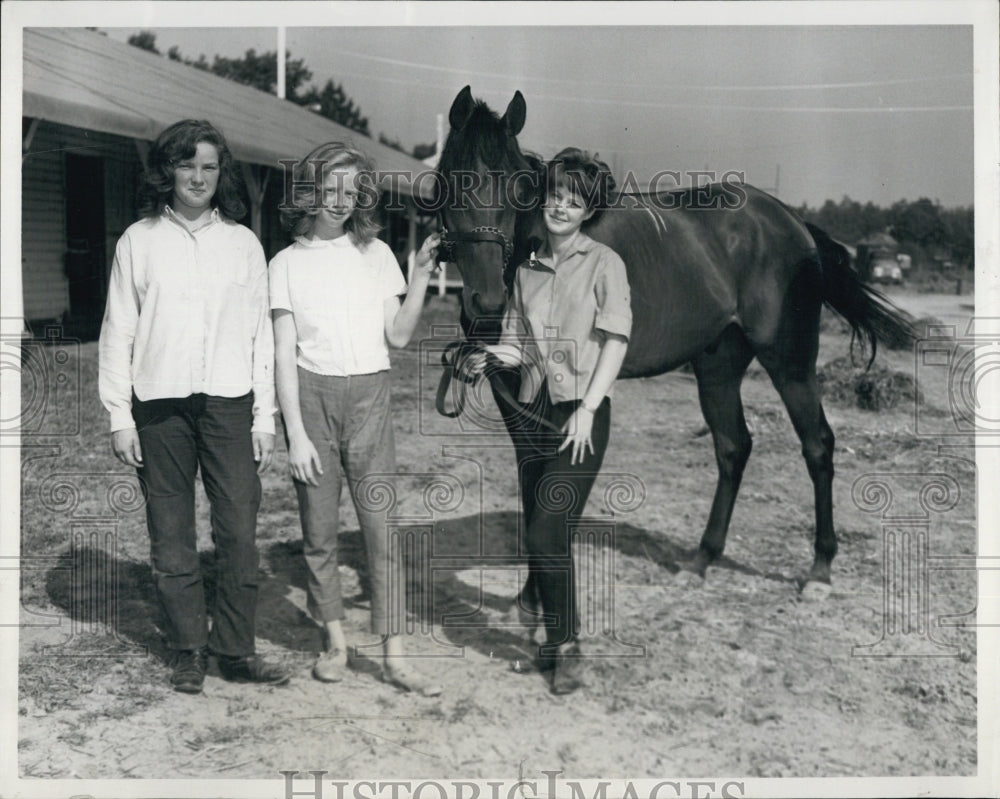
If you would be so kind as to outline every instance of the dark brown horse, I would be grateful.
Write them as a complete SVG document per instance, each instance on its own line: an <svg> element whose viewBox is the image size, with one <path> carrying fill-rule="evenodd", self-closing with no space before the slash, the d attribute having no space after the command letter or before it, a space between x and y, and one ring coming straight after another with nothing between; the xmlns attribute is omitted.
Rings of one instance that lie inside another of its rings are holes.
<svg viewBox="0 0 1000 799"><path fill-rule="evenodd" d="M844 248L770 195L743 184L723 184L651 195L622 195L585 233L617 251L626 264L632 295L633 327L621 378L654 376L691 362L696 376L701 407L714 441L719 477L707 525L691 568L700 575L722 554L736 496L752 444L741 403L740 386L749 363L756 357L769 375L791 417L814 488L816 522L815 557L805 590L822 595L837 548L832 511L834 435L823 414L816 376L821 306L826 303L868 341L873 359L877 339L913 337L903 313L857 278ZM462 323L469 341L493 342L515 270L536 244L531 235L539 229L539 160L521 153L516 137L525 122L526 102L517 91L502 118L474 98L467 86L456 96L450 111L450 131L438 166L442 225L446 228L445 245L463 276ZM493 370L490 377L497 403L518 445L519 411L507 398L516 396L517 370Z"/></svg>

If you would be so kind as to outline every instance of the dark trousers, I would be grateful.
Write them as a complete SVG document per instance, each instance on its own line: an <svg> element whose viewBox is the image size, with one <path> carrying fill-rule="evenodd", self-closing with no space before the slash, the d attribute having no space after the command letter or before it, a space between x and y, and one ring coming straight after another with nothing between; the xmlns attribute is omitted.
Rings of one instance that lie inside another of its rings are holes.
<svg viewBox="0 0 1000 799"><path fill-rule="evenodd" d="M133 413L141 444L144 467L138 472L147 492L147 521L151 544L151 566L156 591L163 613L167 646L173 649L197 649L206 645L217 654L240 656L254 653L254 626L258 587L258 555L255 543L256 517L262 495L253 454L251 433L253 393L235 399L196 394L186 398L140 401L133 397ZM216 591L210 636L208 630L204 589L196 541L194 480L199 467L211 509L211 529L216 555Z"/></svg>
<svg viewBox="0 0 1000 799"><path fill-rule="evenodd" d="M558 453L560 438L546 431L519 437L517 447L524 519L524 548L529 568L529 575L521 600L527 606L540 607L544 616L547 648L575 641L579 631L576 597L575 571L571 548L574 525L582 514L608 445L610 429L610 400L605 397L594 415L591 437L594 453L588 451L582 464L571 465L572 445ZM543 402L533 408L560 430L579 405L579 400L552 404Z"/></svg>

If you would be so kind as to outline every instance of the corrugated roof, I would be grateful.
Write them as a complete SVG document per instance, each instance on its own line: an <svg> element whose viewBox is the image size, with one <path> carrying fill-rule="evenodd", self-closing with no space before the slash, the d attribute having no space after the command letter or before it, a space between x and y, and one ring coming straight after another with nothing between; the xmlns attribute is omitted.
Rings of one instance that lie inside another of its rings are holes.
<svg viewBox="0 0 1000 799"><path fill-rule="evenodd" d="M374 141L294 103L109 38L97 32L76 28L25 28L24 33L23 115L72 126L151 141L168 125L182 118L207 118L223 132L237 160L277 167L280 159L299 158L315 146L330 141L351 141L375 159L379 170L403 173L398 185L405 194L412 194L412 177L428 169L421 161Z"/></svg>

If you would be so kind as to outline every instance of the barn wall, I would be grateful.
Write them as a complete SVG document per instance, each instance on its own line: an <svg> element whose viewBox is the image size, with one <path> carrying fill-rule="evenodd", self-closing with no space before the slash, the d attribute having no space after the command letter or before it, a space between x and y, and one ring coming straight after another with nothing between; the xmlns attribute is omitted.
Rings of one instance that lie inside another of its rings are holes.
<svg viewBox="0 0 1000 799"><path fill-rule="evenodd" d="M22 162L22 274L25 317L29 320L51 319L62 316L69 308L68 282L64 272L64 256L66 251L65 156L68 152L103 158L106 225L105 251L109 269L117 238L135 218L135 199L136 177L141 169L134 143L129 139L41 121Z"/></svg>

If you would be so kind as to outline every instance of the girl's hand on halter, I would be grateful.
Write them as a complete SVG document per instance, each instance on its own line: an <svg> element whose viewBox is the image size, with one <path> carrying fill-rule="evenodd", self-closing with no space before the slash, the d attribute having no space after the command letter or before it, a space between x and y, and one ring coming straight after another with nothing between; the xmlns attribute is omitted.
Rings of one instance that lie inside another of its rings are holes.
<svg viewBox="0 0 1000 799"><path fill-rule="evenodd" d="M427 236L416 256L414 265L415 269L414 276L425 276L429 279L439 268L439 262L437 256L440 243L440 233L434 232Z"/></svg>
<svg viewBox="0 0 1000 799"><path fill-rule="evenodd" d="M567 435L559 448L559 453L572 444L571 465L583 464L588 448L592 455L594 451L591 436L594 414L581 405L573 414L561 430Z"/></svg>

